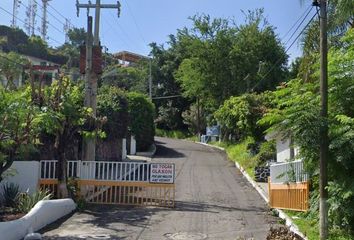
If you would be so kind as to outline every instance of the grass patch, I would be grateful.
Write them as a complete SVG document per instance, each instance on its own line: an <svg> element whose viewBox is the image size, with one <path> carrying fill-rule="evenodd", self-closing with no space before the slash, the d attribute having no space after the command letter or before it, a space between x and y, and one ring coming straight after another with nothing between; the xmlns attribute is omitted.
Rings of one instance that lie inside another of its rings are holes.
<svg viewBox="0 0 354 240"><path fill-rule="evenodd" d="M156 129L155 132L155 136L164 137L172 138L177 139L186 139L192 137L192 135L190 133L178 130L172 130Z"/></svg>
<svg viewBox="0 0 354 240"><path fill-rule="evenodd" d="M319 235L319 231L318 220L309 218L306 213L287 210L283 211L290 217L291 217L293 221L298 227L301 232L306 235L309 240L316 240L320 238ZM348 233L342 230L338 229L330 229L329 234L329 240L354 240L354 236L349 235Z"/></svg>
<svg viewBox="0 0 354 240"><path fill-rule="evenodd" d="M247 148L249 144L254 143L253 139L249 137L249 138L246 139L238 143L211 142L210 144L213 145L225 148L225 149L230 160L234 161L239 163L252 178L254 178L254 168L256 167L256 163L255 159L251 156Z"/></svg>

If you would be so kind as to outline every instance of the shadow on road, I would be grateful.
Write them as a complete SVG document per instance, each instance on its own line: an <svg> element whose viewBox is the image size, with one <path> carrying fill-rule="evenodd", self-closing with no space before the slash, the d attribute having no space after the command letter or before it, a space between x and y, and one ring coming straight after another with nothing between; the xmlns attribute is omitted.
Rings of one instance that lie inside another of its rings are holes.
<svg viewBox="0 0 354 240"><path fill-rule="evenodd" d="M186 156L183 153L179 152L174 149L164 146L161 144L157 142L156 141L157 145L157 149L156 153L154 157L157 158L182 158Z"/></svg>

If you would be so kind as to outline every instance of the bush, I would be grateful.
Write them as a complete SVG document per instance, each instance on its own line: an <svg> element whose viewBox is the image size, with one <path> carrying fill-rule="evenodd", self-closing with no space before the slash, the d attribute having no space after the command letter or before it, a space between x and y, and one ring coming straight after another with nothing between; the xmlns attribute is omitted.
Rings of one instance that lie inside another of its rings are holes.
<svg viewBox="0 0 354 240"><path fill-rule="evenodd" d="M20 195L18 199L18 204L17 208L20 212L25 213L29 212L39 201L44 200L49 200L52 196L52 195L48 190L44 191L42 190L38 190L31 195L26 192L21 194Z"/></svg>
<svg viewBox="0 0 354 240"><path fill-rule="evenodd" d="M103 126L103 130L106 134L108 139L118 139L126 137L127 132L128 120L128 101L125 92L116 87L104 86L100 88L98 97L97 98L97 112L98 116L107 117L107 122Z"/></svg>
<svg viewBox="0 0 354 240"><path fill-rule="evenodd" d="M130 120L129 129L132 135L136 135L135 136L137 143L137 150L139 151L146 150L150 147L154 140L155 130L154 121L154 117L155 109L154 104L144 95L139 93L133 92L127 94L129 106L129 116Z"/></svg>
<svg viewBox="0 0 354 240"><path fill-rule="evenodd" d="M3 199L4 205L8 207L16 207L18 200L19 195L20 193L19 189L19 185L12 183L5 183L7 184L3 185L3 193L2 197Z"/></svg>
<svg viewBox="0 0 354 240"><path fill-rule="evenodd" d="M254 158L256 162L257 166L265 166L268 161L277 159L276 158L276 146L275 141L267 141L260 144L259 152L256 154Z"/></svg>

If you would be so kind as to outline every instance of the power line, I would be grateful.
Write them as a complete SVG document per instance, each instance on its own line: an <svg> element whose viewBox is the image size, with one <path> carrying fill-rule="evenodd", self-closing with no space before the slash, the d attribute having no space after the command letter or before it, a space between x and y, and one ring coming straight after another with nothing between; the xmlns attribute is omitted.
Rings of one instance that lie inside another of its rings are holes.
<svg viewBox="0 0 354 240"><path fill-rule="evenodd" d="M18 20L24 24L26 23L25 21L18 17L13 15L13 14L2 7L0 5L0 9L10 15L16 18L16 20ZM49 37L47 38L59 44L59 45L63 44L61 43L55 39ZM38 32L40 31L38 29L34 29Z"/></svg>
<svg viewBox="0 0 354 240"><path fill-rule="evenodd" d="M103 20L108 24L106 25L110 25L108 26L115 31L117 35L123 43L127 46L133 46L129 43L131 42L127 42L124 38L121 37L121 33L119 33L117 29L110 23L111 22L105 19L107 18L103 17Z"/></svg>
<svg viewBox="0 0 354 240"><path fill-rule="evenodd" d="M302 18L303 18L307 11L309 11L308 14L311 10L312 5L309 5L309 6L302 14L297 20L285 34L282 38L283 39L285 39L287 35L291 32L296 25L301 19Z"/></svg>
<svg viewBox="0 0 354 240"><path fill-rule="evenodd" d="M310 13L312 9L311 7L310 9L307 13L306 15L295 30L292 34L288 40L285 44L286 45L288 44L291 39L301 26L306 19Z"/></svg>
<svg viewBox="0 0 354 240"><path fill-rule="evenodd" d="M134 42L129 36L122 26L120 24L117 18L116 21L117 25L120 29L130 42ZM114 14L110 12L111 16L115 18L113 15Z"/></svg>
<svg viewBox="0 0 354 240"><path fill-rule="evenodd" d="M316 16L317 14L317 10L315 14L314 14L306 25L297 36L290 45L285 51L286 54L294 44L307 28ZM279 58L273 65L269 71L263 76L261 80L256 83L251 89L252 89L252 91L266 78L283 59L284 58Z"/></svg>
<svg viewBox="0 0 354 240"><path fill-rule="evenodd" d="M59 32L62 33L63 33L63 31L58 29L58 28L50 23L49 24L49 20L47 23ZM40 17L42 21L45 21L44 17L39 15L39 14L36 13L35 15L39 17L39 19ZM43 9L44 7L41 5L35 0L33 1ZM21 5L25 7L26 7L28 6L24 5L24 3L20 2Z"/></svg>
<svg viewBox="0 0 354 240"><path fill-rule="evenodd" d="M147 43L143 35L142 34L142 33L138 24L137 23L136 19L129 5L128 1L124 2L127 4L128 10L132 17L135 25L138 31L139 35L143 41L145 45L146 44L147 46Z"/></svg>
<svg viewBox="0 0 354 240"><path fill-rule="evenodd" d="M22 67L27 67L23 64L18 62L8 58L9 57L3 56L5 55L0 54L0 58L6 59L8 61L13 63Z"/></svg>

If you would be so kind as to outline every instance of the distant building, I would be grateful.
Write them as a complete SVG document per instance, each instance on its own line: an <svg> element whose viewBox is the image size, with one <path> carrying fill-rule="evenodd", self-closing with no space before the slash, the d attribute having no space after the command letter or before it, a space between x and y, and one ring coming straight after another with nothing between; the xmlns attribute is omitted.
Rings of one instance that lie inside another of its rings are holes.
<svg viewBox="0 0 354 240"><path fill-rule="evenodd" d="M34 72L34 78L35 82L39 82L43 85L50 85L53 81L53 80L57 78L60 71L60 65L56 63L43 59L31 56L23 55L22 56L30 61L32 65L32 69ZM29 70L24 67L23 68L23 72L13 80L15 86L17 87L21 87L24 83L24 72ZM0 74L0 84L6 85L7 83L6 79L2 76Z"/></svg>
<svg viewBox="0 0 354 240"><path fill-rule="evenodd" d="M60 70L60 65L56 63L43 59L35 57L29 56L23 56L26 58L30 61L32 65L32 69L34 70L35 81L40 81L45 85L49 85L58 77Z"/></svg>
<svg viewBox="0 0 354 240"><path fill-rule="evenodd" d="M131 66L135 64L144 59L147 60L149 60L149 58L145 56L135 53L134 53L127 51L123 51L113 54L114 58L118 60L119 63L123 66Z"/></svg>
<svg viewBox="0 0 354 240"><path fill-rule="evenodd" d="M299 152L299 147L293 144L290 138L285 137L281 134L277 132L273 132L266 135L265 138L267 141L275 140L276 142L276 149L277 153L276 160L278 162L288 162L295 159Z"/></svg>

